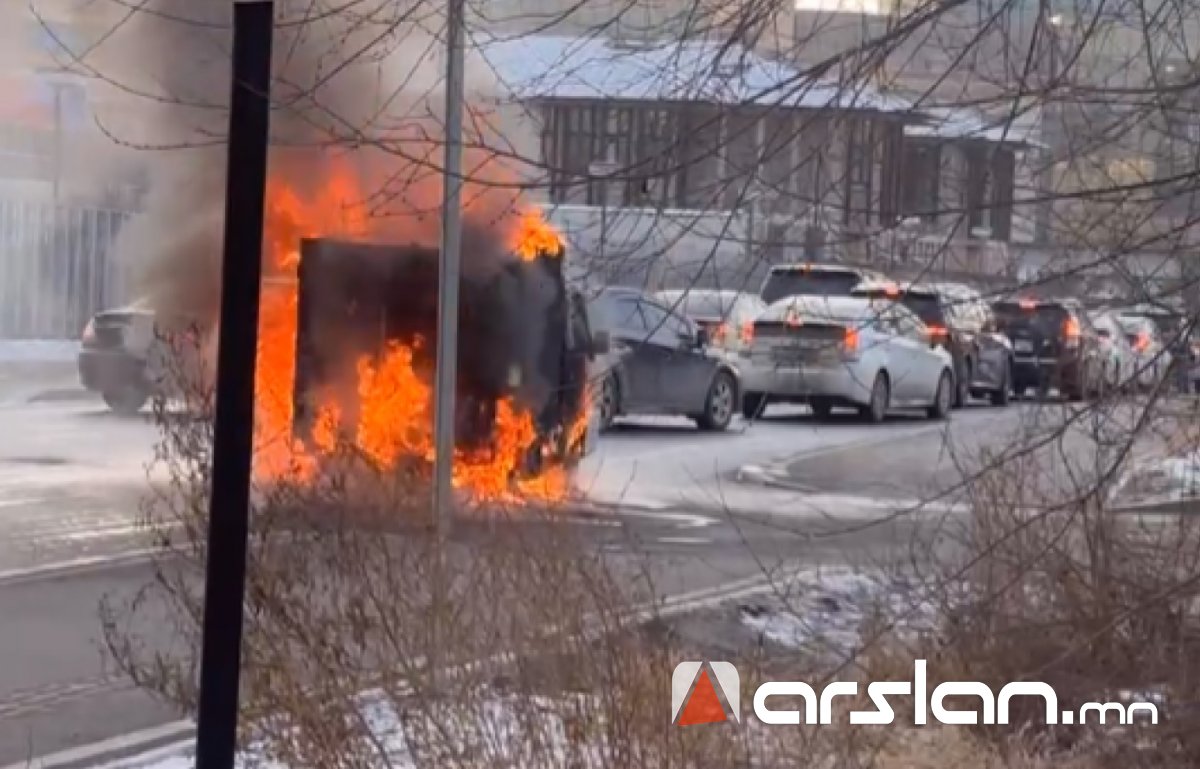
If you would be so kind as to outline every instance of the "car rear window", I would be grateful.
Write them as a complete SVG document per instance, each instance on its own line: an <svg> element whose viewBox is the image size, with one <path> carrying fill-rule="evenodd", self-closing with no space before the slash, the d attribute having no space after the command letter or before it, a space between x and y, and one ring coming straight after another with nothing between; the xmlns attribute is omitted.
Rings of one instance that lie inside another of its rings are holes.
<svg viewBox="0 0 1200 769"><path fill-rule="evenodd" d="M1057 336L1064 327L1066 321L1071 315L1062 305L1040 303L1028 306L1013 302L1000 302L993 306L999 327L1001 331L1019 328L1031 329L1042 335Z"/></svg>
<svg viewBox="0 0 1200 769"><path fill-rule="evenodd" d="M910 310L925 324L931 326L946 326L946 320L945 314L937 296L929 294L904 292L898 297L900 304ZM854 293L874 299L883 299L888 297L888 293L883 290L871 290Z"/></svg>
<svg viewBox="0 0 1200 769"><path fill-rule="evenodd" d="M588 301L586 307L588 322L592 329L611 331L618 325L617 301L615 297L605 296L600 296Z"/></svg>
<svg viewBox="0 0 1200 769"><path fill-rule="evenodd" d="M831 270L777 269L770 272L761 292L761 298L765 303L770 304L780 299L792 296L848 296L861 279L857 273L849 270Z"/></svg>
<svg viewBox="0 0 1200 769"><path fill-rule="evenodd" d="M724 318L731 313L734 301L732 296L722 298L720 294L713 292L689 292L681 298L680 292L664 292L658 295L659 301L668 307L675 307L676 311L690 317L709 318Z"/></svg>

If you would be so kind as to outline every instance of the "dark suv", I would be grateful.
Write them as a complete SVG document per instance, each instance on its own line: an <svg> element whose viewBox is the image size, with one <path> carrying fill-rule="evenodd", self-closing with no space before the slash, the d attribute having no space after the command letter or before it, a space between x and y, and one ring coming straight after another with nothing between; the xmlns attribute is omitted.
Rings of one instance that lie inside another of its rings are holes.
<svg viewBox="0 0 1200 769"><path fill-rule="evenodd" d="M993 305L999 329L1010 338L1013 348L1013 383L1015 393L1020 394L1030 388L1035 388L1044 394L1053 386L1069 400L1079 400L1096 393L1102 385L1099 337L1081 305L1073 300L1041 300L1023 299L1018 301L1001 301Z"/></svg>
<svg viewBox="0 0 1200 769"><path fill-rule="evenodd" d="M901 286L891 282L883 283L873 281L861 283L851 295L898 301L917 315L928 328L935 344L945 347L953 357L956 385L953 404L957 409L966 406L971 396L987 396L993 405L1002 406L1008 404L1011 386L1010 349L1006 340L988 328L986 323L969 323L970 314L962 311L962 303L972 301L972 297L959 291L953 294L937 286L913 285Z"/></svg>

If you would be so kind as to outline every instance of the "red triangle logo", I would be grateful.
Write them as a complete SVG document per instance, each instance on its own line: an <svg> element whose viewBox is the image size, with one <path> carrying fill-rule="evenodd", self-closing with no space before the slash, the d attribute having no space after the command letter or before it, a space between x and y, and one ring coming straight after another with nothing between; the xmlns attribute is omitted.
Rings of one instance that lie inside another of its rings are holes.
<svg viewBox="0 0 1200 769"><path fill-rule="evenodd" d="M680 726L726 722L727 714L722 704L706 669L702 669L698 677L688 700L681 710L677 723Z"/></svg>

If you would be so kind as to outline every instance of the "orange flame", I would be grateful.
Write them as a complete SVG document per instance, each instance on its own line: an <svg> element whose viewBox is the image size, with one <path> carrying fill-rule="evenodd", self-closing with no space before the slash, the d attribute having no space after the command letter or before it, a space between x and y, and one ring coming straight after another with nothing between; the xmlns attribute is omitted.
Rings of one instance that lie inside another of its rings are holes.
<svg viewBox="0 0 1200 769"><path fill-rule="evenodd" d="M331 456L348 439L357 453L379 469L391 469L403 461L431 463L434 457L432 386L413 368L414 352L423 340L393 341L376 357L360 358L354 372L359 400L355 415L342 415L333 398L318 402L310 445L292 439L298 276L301 239L316 237L360 238L368 234L369 222L355 176L339 168L309 197L275 178L268 182L265 245L267 264L260 314L256 376L255 473L258 480L307 479L319 468L322 458ZM479 450L456 449L453 484L477 501L561 500L569 488L565 471L555 466L538 478L513 483L513 474L538 437L532 415L507 397L496 403L492 444ZM509 239L520 258L531 259L540 252L561 254L561 240L538 211L522 214Z"/></svg>
<svg viewBox="0 0 1200 769"><path fill-rule="evenodd" d="M516 254L526 261L531 261L543 254L557 257L561 255L563 248L562 242L557 232L545 219L540 210L531 209L521 216L514 233L512 247Z"/></svg>

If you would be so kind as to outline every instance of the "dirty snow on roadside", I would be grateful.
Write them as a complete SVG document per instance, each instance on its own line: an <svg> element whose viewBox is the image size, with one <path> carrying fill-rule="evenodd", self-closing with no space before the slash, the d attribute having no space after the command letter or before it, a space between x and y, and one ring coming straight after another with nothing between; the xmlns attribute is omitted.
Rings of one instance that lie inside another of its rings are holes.
<svg viewBox="0 0 1200 769"><path fill-rule="evenodd" d="M803 587L795 588L786 605L779 601L743 604L739 608L739 618L742 625L770 643L822 657L846 657L862 644L861 634L866 623L875 617L888 622L895 621L900 632L916 632L932 628L935 612L933 606L921 598L920 585L904 577L875 570L857 571L848 568L828 570Z"/></svg>
<svg viewBox="0 0 1200 769"><path fill-rule="evenodd" d="M1165 501L1174 501L1200 496L1200 451L1176 455L1160 455L1142 458L1133 463L1123 474L1115 486L1110 498L1119 503L1147 503Z"/></svg>
<svg viewBox="0 0 1200 769"><path fill-rule="evenodd" d="M429 717L424 711L403 716L397 712L396 704L379 694L363 695L356 713L368 733L362 736L372 745L369 763L399 769L440 764L451 759L450 751L460 760L465 756L474 756L492 765L587 768L607 765L603 749L595 740L588 742L570 734L573 714L580 713L584 719L594 720L596 704L584 698L517 697L497 695L481 699L473 705L454 705L445 716L422 727L418 719ZM103 764L92 769L193 769L195 762L193 747L189 744L159 749L136 757ZM293 769L287 764L267 757L260 746L253 746L237 755L237 769ZM436 734L437 750L420 762L415 760L408 734Z"/></svg>

